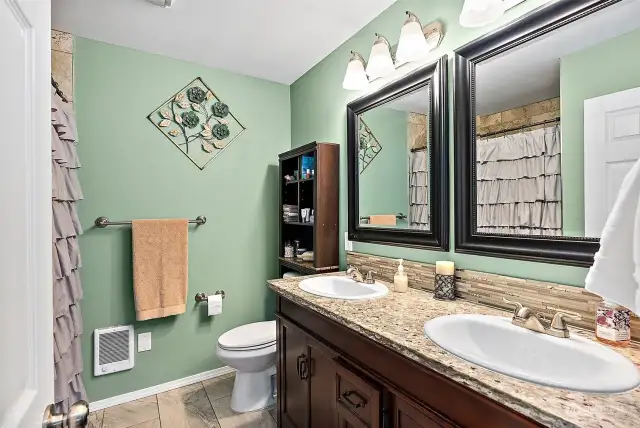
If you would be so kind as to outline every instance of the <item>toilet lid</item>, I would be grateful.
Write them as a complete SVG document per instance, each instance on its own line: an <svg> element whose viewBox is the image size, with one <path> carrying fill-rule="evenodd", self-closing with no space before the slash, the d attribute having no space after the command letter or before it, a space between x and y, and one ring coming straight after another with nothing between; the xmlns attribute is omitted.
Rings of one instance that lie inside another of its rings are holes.
<svg viewBox="0 0 640 428"><path fill-rule="evenodd" d="M220 336L218 343L221 348L230 350L237 349L258 349L273 344L276 340L276 321L266 321L243 325L228 331Z"/></svg>

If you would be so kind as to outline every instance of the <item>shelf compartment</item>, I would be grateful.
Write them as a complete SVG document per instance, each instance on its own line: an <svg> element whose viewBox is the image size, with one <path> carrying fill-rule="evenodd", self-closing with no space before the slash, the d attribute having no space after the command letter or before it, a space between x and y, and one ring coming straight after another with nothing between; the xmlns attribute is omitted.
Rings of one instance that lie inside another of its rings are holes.
<svg viewBox="0 0 640 428"><path fill-rule="evenodd" d="M308 182L312 181L315 179L315 175L314 177L303 179L289 181L285 181L285 185L294 184Z"/></svg>
<svg viewBox="0 0 640 428"><path fill-rule="evenodd" d="M298 258L292 258L278 257L279 261L281 265L301 273L306 274L311 274L326 273L335 272L339 270L339 265L319 268L314 267L314 261L304 261Z"/></svg>

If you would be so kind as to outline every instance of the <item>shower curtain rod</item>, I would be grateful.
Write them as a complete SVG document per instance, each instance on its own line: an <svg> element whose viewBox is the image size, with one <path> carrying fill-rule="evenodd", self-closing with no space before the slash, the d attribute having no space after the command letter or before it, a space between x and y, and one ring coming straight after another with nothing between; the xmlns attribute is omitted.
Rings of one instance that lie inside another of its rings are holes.
<svg viewBox="0 0 640 428"><path fill-rule="evenodd" d="M475 138L485 138L510 132L531 128L536 126L554 123L560 123L560 116L558 118L541 122L523 125L520 126L493 132L484 134L478 134Z"/></svg>
<svg viewBox="0 0 640 428"><path fill-rule="evenodd" d="M100 228L104 228L108 226L115 225L131 225L133 221L111 221L106 217L102 216L97 218L94 223L96 227ZM206 217L201 215L194 220L189 220L188 223L193 224L202 225L206 223Z"/></svg>

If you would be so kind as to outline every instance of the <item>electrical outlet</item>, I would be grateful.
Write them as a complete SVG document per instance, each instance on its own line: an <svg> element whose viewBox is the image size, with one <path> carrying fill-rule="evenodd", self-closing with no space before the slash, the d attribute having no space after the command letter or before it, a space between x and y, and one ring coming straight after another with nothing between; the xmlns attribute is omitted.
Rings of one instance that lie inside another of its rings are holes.
<svg viewBox="0 0 640 428"><path fill-rule="evenodd" d="M348 232L345 232L345 251L353 251L353 242L349 240Z"/></svg>
<svg viewBox="0 0 640 428"><path fill-rule="evenodd" d="M146 332L148 333L142 333L138 334L138 352L142 352L151 350L151 332Z"/></svg>

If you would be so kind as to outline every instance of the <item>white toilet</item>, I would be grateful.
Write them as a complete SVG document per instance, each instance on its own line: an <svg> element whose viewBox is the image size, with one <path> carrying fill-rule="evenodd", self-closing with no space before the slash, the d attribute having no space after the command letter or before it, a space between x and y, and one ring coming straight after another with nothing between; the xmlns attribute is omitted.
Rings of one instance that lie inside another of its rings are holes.
<svg viewBox="0 0 640 428"><path fill-rule="evenodd" d="M268 321L243 325L228 331L219 337L216 352L219 359L229 366L237 370L230 405L232 410L239 413L247 412L263 408L274 404L273 391L275 384L275 378L271 379L276 372L276 321Z"/></svg>

